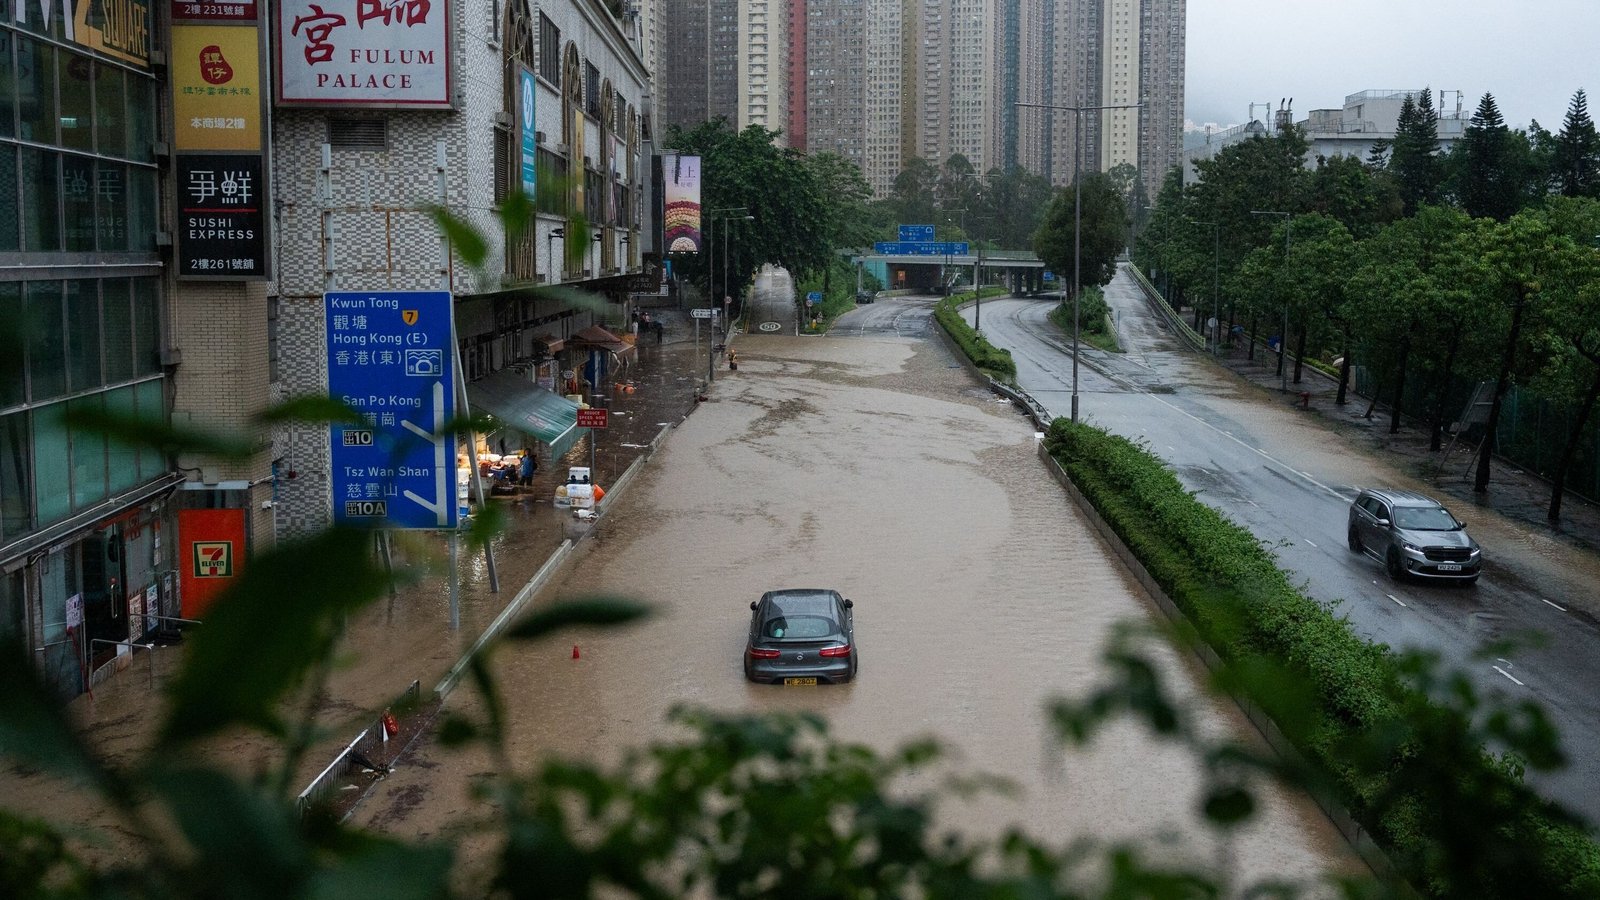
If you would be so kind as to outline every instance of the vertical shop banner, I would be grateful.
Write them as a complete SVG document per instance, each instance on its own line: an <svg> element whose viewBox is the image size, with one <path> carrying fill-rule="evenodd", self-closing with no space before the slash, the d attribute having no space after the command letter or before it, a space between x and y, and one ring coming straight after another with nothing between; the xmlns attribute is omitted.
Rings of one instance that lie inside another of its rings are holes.
<svg viewBox="0 0 1600 900"><path fill-rule="evenodd" d="M259 56L259 29L250 26L176 25L172 26L172 53L169 66L173 92L174 146L180 152L200 150L233 151L261 151L263 112Z"/></svg>
<svg viewBox="0 0 1600 900"><path fill-rule="evenodd" d="M522 192L531 200L536 198L537 174L536 81L533 71L522 65L519 69L520 160Z"/></svg>
<svg viewBox="0 0 1600 900"><path fill-rule="evenodd" d="M185 509L178 511L178 564L183 618L202 619L206 611L219 595L235 584L241 573L245 547L245 509Z"/></svg>
<svg viewBox="0 0 1600 900"><path fill-rule="evenodd" d="M262 155L258 154L179 154L177 158L178 242L178 276L212 280L263 279L269 276L264 208Z"/></svg>
<svg viewBox="0 0 1600 900"><path fill-rule="evenodd" d="M330 428L332 504L335 524L381 528L426 529L454 528L458 522L454 488L457 480L456 438L448 428L456 409L452 295L447 292L334 292L325 294L329 394L359 412L361 422L334 423Z"/></svg>
<svg viewBox="0 0 1600 900"><path fill-rule="evenodd" d="M277 103L286 106L343 106L385 108L452 109L451 53L448 0L284 0L275 6Z"/></svg>
<svg viewBox="0 0 1600 900"><path fill-rule="evenodd" d="M665 190L665 239L667 252L698 253L702 245L701 212L700 156L663 155L662 171Z"/></svg>

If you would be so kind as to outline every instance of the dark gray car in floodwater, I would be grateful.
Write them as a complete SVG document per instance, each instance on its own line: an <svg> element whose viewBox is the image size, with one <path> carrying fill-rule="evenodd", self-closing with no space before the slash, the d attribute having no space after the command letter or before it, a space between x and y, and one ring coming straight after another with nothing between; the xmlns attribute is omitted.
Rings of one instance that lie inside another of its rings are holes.
<svg viewBox="0 0 1600 900"><path fill-rule="evenodd" d="M1409 490L1366 489L1360 492L1349 509L1347 541L1351 550L1368 554L1383 563L1390 576L1398 580L1410 576L1426 579L1470 584L1476 582L1480 574L1482 562L1480 546L1466 533L1465 525L1433 498Z"/></svg>
<svg viewBox="0 0 1600 900"><path fill-rule="evenodd" d="M858 655L853 632L853 603L832 589L787 589L767 592L751 604L752 613L747 644L744 655L744 670L747 678L755 682L795 685L849 682L858 672Z"/></svg>

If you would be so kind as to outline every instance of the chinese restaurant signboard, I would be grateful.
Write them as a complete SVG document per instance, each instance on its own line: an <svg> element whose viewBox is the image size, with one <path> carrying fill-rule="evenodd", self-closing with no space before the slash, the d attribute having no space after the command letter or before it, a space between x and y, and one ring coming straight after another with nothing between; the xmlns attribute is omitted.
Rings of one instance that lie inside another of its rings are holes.
<svg viewBox="0 0 1600 900"><path fill-rule="evenodd" d="M172 29L172 57L170 69L174 96L174 143L178 150L260 151L262 147L262 102L259 63L259 30L252 26L201 26L175 25Z"/></svg>
<svg viewBox="0 0 1600 900"><path fill-rule="evenodd" d="M452 108L448 0L286 0L275 7L277 102L285 106L336 106L423 109Z"/></svg>
<svg viewBox="0 0 1600 900"><path fill-rule="evenodd" d="M179 154L177 169L179 248L178 275L207 280L262 279L268 277L266 227L264 208L262 156L258 154Z"/></svg>

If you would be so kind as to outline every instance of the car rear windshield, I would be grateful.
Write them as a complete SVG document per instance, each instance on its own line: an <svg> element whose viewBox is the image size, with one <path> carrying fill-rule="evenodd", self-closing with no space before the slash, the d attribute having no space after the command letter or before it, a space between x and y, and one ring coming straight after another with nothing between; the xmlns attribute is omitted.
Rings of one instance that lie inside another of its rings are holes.
<svg viewBox="0 0 1600 900"><path fill-rule="evenodd" d="M1407 530L1430 531L1448 531L1457 529L1459 525L1449 512L1439 507L1396 507L1395 514L1397 527Z"/></svg>
<svg viewBox="0 0 1600 900"><path fill-rule="evenodd" d="M836 633L838 626L830 619L825 617L800 615L802 616L780 616L769 619L762 630L766 637L777 639L819 639L826 638Z"/></svg>

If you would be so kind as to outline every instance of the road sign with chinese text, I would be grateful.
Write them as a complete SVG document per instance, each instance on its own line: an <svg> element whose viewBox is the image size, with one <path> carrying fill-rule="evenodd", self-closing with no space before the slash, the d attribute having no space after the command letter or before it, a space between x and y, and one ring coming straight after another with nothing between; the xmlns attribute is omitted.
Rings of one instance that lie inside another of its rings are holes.
<svg viewBox="0 0 1600 900"><path fill-rule="evenodd" d="M452 296L447 292L337 292L325 294L329 393L357 411L361 421L331 424L331 483L334 520L337 524L387 528L424 529L456 527L456 439L447 428L456 411L452 325Z"/></svg>

